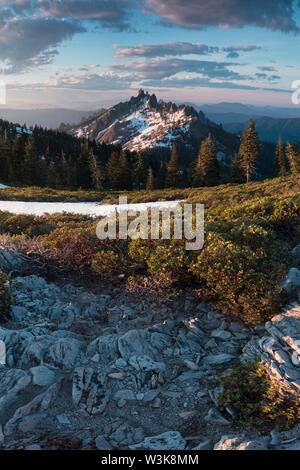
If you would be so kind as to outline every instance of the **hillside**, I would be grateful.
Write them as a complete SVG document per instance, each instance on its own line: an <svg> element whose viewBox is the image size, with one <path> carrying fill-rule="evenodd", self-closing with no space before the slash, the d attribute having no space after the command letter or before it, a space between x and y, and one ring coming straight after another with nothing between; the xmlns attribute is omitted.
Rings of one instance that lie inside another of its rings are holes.
<svg viewBox="0 0 300 470"><path fill-rule="evenodd" d="M254 118L256 128L262 140L274 143L278 141L278 137L281 136L284 142L288 141L292 143L298 142L300 139L300 118L293 118L283 119L267 117ZM224 122L223 126L228 132L237 133L245 130L247 126L247 122L246 121L242 122Z"/></svg>
<svg viewBox="0 0 300 470"><path fill-rule="evenodd" d="M0 118L7 121L20 123L21 125L25 124L27 127L36 126L52 129L57 129L63 123L69 126L80 121L88 118L96 113L96 111L88 111L58 108L27 109L9 109L6 107L0 107Z"/></svg>

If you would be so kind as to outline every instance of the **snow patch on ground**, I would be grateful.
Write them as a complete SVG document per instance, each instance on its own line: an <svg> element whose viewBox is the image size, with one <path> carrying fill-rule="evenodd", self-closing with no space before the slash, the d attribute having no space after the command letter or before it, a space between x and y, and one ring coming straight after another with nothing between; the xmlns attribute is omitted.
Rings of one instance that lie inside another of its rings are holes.
<svg viewBox="0 0 300 470"><path fill-rule="evenodd" d="M150 208L157 208L164 209L162 208L174 209L180 201L161 201L157 202L141 203L122 205L103 205L93 202L77 202L73 203L61 202L34 202L12 201L0 201L0 211L7 211L14 214L23 214L40 216L44 214L67 213L86 215L94 217L106 216L115 211L129 210L136 211L144 211Z"/></svg>

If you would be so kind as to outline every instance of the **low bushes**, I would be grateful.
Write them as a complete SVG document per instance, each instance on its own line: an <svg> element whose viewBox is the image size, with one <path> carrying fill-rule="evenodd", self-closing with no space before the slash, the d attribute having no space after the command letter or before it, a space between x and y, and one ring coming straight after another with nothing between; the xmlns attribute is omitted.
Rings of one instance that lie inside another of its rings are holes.
<svg viewBox="0 0 300 470"><path fill-rule="evenodd" d="M289 252L291 248L296 245L300 234L300 197L298 180L294 178L282 178L260 183L252 183L248 185L226 185L215 188L184 190L194 202L205 202L205 241L203 249L199 251L185 251L185 240L108 240L100 241L96 235L96 222L84 216L65 214L39 217L29 216L13 216L7 213L0 213L0 226L2 233L15 235L15 243L28 248L30 238L36 252L37 246L46 260L65 269L94 273L98 275L112 274L126 274L134 285L133 277L147 278L154 281L153 285L167 287L187 284L194 287L202 298L214 300L223 312L233 314L247 323L254 324L263 322L279 311L286 301L278 282L285 276L292 262ZM20 234L26 235L29 240L19 239ZM176 197L180 197L180 190L176 190ZM137 197L137 193L133 193L131 198ZM168 189L163 194L168 195Z"/></svg>
<svg viewBox="0 0 300 470"><path fill-rule="evenodd" d="M278 285L279 280L283 277L286 271L286 265L280 257L275 244L268 247L260 246L254 249L250 246L255 240L255 236L249 245L244 242L249 234L249 227L245 230L246 234L243 238L243 226L236 226L234 230L236 236L237 231L242 237L242 243L235 240L230 239L230 234L226 236L211 232L206 235L205 245L197 259L191 266L191 272L202 282L201 293L211 299L216 300L220 309L225 313L232 313L248 323L258 323L266 320L283 306L285 299Z"/></svg>
<svg viewBox="0 0 300 470"><path fill-rule="evenodd" d="M282 431L290 428L300 422L300 399L291 394L284 386L273 380L267 369L260 361L239 365L232 369L230 373L220 379L220 384L224 387L224 391L218 395L218 399L221 411L226 412L226 408L231 407L235 414L233 425L244 430L254 430L258 432L270 431L275 428Z"/></svg>

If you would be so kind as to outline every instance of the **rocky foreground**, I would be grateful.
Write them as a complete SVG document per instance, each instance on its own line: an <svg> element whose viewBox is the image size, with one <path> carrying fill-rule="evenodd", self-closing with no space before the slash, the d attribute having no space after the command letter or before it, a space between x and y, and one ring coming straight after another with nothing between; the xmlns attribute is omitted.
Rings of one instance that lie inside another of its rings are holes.
<svg viewBox="0 0 300 470"><path fill-rule="evenodd" d="M187 293L171 304L167 301L160 303L150 298L142 301L118 286L103 287L101 294L66 284L54 284L37 275L28 275L28 267L25 262L2 250L0 254L0 267L11 274L10 286L12 299L11 318L0 326L0 339L6 345L6 363L0 366L0 449L122 449L189 450L300 449L300 426L290 431L258 437L254 435L238 435L231 429L232 409L225 415L218 411L216 366L247 360L260 356L278 380L285 384L298 396L300 389L300 307L296 302L263 327L246 328L241 324L224 317L210 305L203 302L196 304L192 294ZM289 289L300 290L299 274L297 270L289 273L289 278L285 281Z"/></svg>

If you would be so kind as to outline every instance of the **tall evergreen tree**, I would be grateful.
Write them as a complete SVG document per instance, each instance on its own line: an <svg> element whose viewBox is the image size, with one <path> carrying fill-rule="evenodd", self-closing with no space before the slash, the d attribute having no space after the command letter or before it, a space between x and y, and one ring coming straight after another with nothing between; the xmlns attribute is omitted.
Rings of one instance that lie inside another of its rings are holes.
<svg viewBox="0 0 300 470"><path fill-rule="evenodd" d="M89 168L90 188L95 190L99 190L100 186L99 185L99 178L98 173L97 162L94 154L92 149L90 149L89 154L88 166Z"/></svg>
<svg viewBox="0 0 300 470"><path fill-rule="evenodd" d="M239 151L239 154L241 158L241 165L244 170L246 178L246 182L249 182L253 173L255 169L255 164L259 154L258 135L255 130L255 126L254 122L252 118L250 118L248 126L247 131L243 133L243 135Z"/></svg>
<svg viewBox="0 0 300 470"><path fill-rule="evenodd" d="M171 158L169 162L167 174L167 187L175 188L179 187L181 174L180 175L179 164L179 157L176 146L174 144L172 151Z"/></svg>
<svg viewBox="0 0 300 470"><path fill-rule="evenodd" d="M286 148L286 154L290 167L291 172L292 174L296 174L300 172L300 155L297 151L293 145L288 142L287 141Z"/></svg>
<svg viewBox="0 0 300 470"><path fill-rule="evenodd" d="M202 142L196 163L195 164L192 179L194 186L214 186L220 183L219 164L217 158L217 152L214 143L210 134L203 142Z"/></svg>
<svg viewBox="0 0 300 470"><path fill-rule="evenodd" d="M133 174L133 181L135 188L140 190L141 189L145 188L147 177L147 173L146 166L142 153L138 151L134 165Z"/></svg>
<svg viewBox="0 0 300 470"><path fill-rule="evenodd" d="M24 170L24 183L29 186L33 186L37 184L37 158L38 158L36 145L35 138L32 133L28 138L27 142L25 146Z"/></svg>
<svg viewBox="0 0 300 470"><path fill-rule="evenodd" d="M77 166L77 180L78 186L84 189L99 189L98 176L96 160L94 155L92 149L89 149L88 141L86 141L82 144L81 148Z"/></svg>
<svg viewBox="0 0 300 470"><path fill-rule="evenodd" d="M118 152L117 151L113 151L110 156L108 160L107 166L107 170L109 189L118 190L120 186L120 164L119 166L120 161L120 157Z"/></svg>
<svg viewBox="0 0 300 470"><path fill-rule="evenodd" d="M192 165L192 179L191 183L193 187L200 187L204 185L204 183L202 171L201 152L201 150L199 150L198 156L196 162L193 162Z"/></svg>
<svg viewBox="0 0 300 470"><path fill-rule="evenodd" d="M273 166L273 173L275 177L278 176L283 176L287 174L286 164L285 151L283 143L281 137L279 137L275 152Z"/></svg>
<svg viewBox="0 0 300 470"><path fill-rule="evenodd" d="M119 159L119 176L120 174L119 188L117 189L124 190L129 190L132 188L131 183L131 173L127 158L125 152L121 151Z"/></svg>

